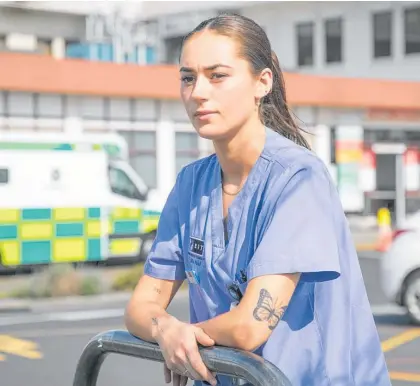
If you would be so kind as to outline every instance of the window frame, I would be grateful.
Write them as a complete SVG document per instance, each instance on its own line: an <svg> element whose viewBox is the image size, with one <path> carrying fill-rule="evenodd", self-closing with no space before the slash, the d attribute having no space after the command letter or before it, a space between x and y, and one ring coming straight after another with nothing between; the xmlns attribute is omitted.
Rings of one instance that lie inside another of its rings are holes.
<svg viewBox="0 0 420 386"><path fill-rule="evenodd" d="M316 26L314 21L303 21L295 24L295 33L297 52L297 67L309 67L315 65L315 40ZM300 56L301 50L301 46L300 44L302 35L299 32L302 27L310 27L311 31L311 63L305 63L301 62L301 54Z"/></svg>
<svg viewBox="0 0 420 386"><path fill-rule="evenodd" d="M417 51L408 52L407 47L408 49L408 42L407 37L408 33L407 28L408 30L407 21L408 13L413 11L419 13L419 20L420 18L420 4L415 4L417 5L410 6L403 9L403 13L404 33L404 50L405 56L409 56L420 55L420 31L419 32L419 37L418 35L419 40L418 47L419 45L419 50Z"/></svg>
<svg viewBox="0 0 420 386"><path fill-rule="evenodd" d="M342 64L344 61L344 19L340 15L336 17L330 17L323 20L324 33L325 53L324 60L327 65L333 65ZM340 51L338 60L329 60L328 42L329 38L327 31L327 25L332 22L339 22L340 34Z"/></svg>
<svg viewBox="0 0 420 386"><path fill-rule="evenodd" d="M387 9L385 10L380 10L372 12L371 16L372 44L372 55L373 59L378 60L392 58L393 54L393 39L394 25L393 14L392 10ZM377 40L376 30L376 26L375 22L377 17L385 16L384 15L390 16L389 46L389 54L385 55L378 55L377 50L377 43L382 41Z"/></svg>
<svg viewBox="0 0 420 386"><path fill-rule="evenodd" d="M183 167L179 168L177 166L178 157L181 156L194 158L195 159L190 162L194 162L196 160L200 159L201 155L200 146L199 140L200 142L199 135L194 131L175 131L175 163L176 173L180 173L179 172L182 168ZM181 134L194 135L195 135L197 140L197 148L195 149L190 148L188 149L179 149L177 145L177 135Z"/></svg>
<svg viewBox="0 0 420 386"><path fill-rule="evenodd" d="M157 139L157 132L153 128L146 130L118 130L117 132L127 141L129 158L129 163L134 170L138 173L146 185L148 189L156 189L158 184L158 171L157 146L158 148ZM140 156L153 156L155 160L154 171L154 180L152 184L148 184L145 179L141 172L135 166L134 159ZM147 149L136 148L135 144L136 142L134 136L140 133L148 133L154 135L154 149L151 148Z"/></svg>

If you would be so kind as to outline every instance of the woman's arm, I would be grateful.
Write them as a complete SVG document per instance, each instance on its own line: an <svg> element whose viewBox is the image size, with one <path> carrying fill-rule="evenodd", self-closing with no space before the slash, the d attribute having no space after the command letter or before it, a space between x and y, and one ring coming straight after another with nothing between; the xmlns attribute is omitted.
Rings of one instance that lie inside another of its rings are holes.
<svg viewBox="0 0 420 386"><path fill-rule="evenodd" d="M162 351L165 361L165 379L168 384L171 380L170 370L176 372L173 376L174 384L186 384L186 372L191 379L204 380L213 385L217 383L213 375L205 366L199 353L197 342L208 347L215 343L198 327L180 321L166 312L166 309L182 284L183 280L163 280L144 275L140 280L127 306L125 316L125 324L130 333L144 340L158 343Z"/></svg>
<svg viewBox="0 0 420 386"><path fill-rule="evenodd" d="M183 280L169 280L157 279L147 275L143 275L139 281L126 308L125 315L125 323L127 328L130 333L146 341L156 342L157 327L160 321L173 317L166 312L166 310L173 298L182 284Z"/></svg>
<svg viewBox="0 0 420 386"><path fill-rule="evenodd" d="M209 320L196 325L204 330L204 332L214 340L216 344L240 349L248 351L253 351L267 341L272 332L279 322L286 310L300 277L300 274L278 274L260 276L250 280L243 298L237 307L228 312Z"/></svg>

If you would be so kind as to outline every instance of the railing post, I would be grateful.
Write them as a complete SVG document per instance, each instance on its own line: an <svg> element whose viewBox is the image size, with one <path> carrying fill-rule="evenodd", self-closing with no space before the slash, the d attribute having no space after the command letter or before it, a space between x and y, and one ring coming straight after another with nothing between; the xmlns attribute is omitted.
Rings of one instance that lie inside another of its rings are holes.
<svg viewBox="0 0 420 386"><path fill-rule="evenodd" d="M162 353L158 345L138 339L126 331L118 330L112 330L98 334L88 342L83 351L78 363L74 379L73 386L95 386L101 366L107 354L114 353L161 362L165 362ZM252 353L224 347L216 346L212 347L200 347L199 351L205 365L212 371L221 374L243 379L255 386L291 386L290 382L282 372L271 363Z"/></svg>

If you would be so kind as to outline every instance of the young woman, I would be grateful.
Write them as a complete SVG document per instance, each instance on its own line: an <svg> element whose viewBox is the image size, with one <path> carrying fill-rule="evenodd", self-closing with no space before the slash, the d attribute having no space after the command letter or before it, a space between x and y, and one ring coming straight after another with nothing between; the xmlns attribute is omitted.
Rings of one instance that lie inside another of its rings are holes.
<svg viewBox="0 0 420 386"><path fill-rule="evenodd" d="M252 351L264 357L284 372L294 386L387 386L391 384L348 225L335 188L325 166L312 152L293 119L287 104L282 74L265 32L251 20L237 15L223 15L204 21L185 38L180 60L181 96L191 122L200 136L214 141L215 154L186 166L179 174L162 213L156 238L141 278L126 309L126 326L131 333L143 339L158 342L164 354L166 382L184 386L189 378L197 380L196 384L233 385L237 382L229 377L212 374L202 362L197 345L221 345ZM189 281L191 323L181 322L165 311L184 279Z"/></svg>

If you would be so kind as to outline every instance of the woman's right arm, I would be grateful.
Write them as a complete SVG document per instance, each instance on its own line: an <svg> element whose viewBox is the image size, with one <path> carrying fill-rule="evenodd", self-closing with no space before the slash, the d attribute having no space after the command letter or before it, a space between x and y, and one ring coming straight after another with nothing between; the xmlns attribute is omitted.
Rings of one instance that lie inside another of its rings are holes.
<svg viewBox="0 0 420 386"><path fill-rule="evenodd" d="M197 342L205 346L214 346L214 341L199 327L180 321L166 312L166 309L182 284L183 280L169 280L157 279L143 274L126 308L125 323L128 330L131 334L147 341L158 343L162 351L165 361L165 383L171 382L171 371L178 373L173 376L173 385L186 385L185 369L188 373L189 378L199 380L204 380L213 385L217 384L215 377L204 364L198 350Z"/></svg>
<svg viewBox="0 0 420 386"><path fill-rule="evenodd" d="M130 333L144 340L152 342L156 342L156 338L158 330L159 322L163 323L168 319L176 319L165 311L182 284L183 280L167 280L154 278L144 274L139 281L126 308L125 315L125 323L127 328Z"/></svg>

